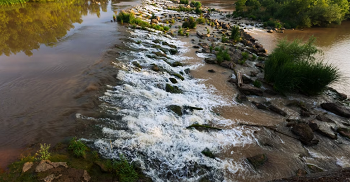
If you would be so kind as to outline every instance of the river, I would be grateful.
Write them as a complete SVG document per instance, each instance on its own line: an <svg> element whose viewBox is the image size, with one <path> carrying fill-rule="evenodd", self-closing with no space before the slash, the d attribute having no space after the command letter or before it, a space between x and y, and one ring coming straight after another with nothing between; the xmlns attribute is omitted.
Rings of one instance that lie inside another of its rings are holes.
<svg viewBox="0 0 350 182"><path fill-rule="evenodd" d="M133 5L138 2L102 1L97 2L84 0L79 0L72 3L68 1L61 1L45 3L29 3L0 9L0 49L0 99L1 103L0 116L0 167L5 167L8 163L18 157L24 148L36 143L55 143L69 136L76 135L78 125L75 119L75 113L85 111L89 112L96 106L97 94L107 82L106 79L113 76L107 69L110 65L110 58L103 56L107 49L117 43L124 32L118 31L118 24L110 22L115 11Z"/></svg>

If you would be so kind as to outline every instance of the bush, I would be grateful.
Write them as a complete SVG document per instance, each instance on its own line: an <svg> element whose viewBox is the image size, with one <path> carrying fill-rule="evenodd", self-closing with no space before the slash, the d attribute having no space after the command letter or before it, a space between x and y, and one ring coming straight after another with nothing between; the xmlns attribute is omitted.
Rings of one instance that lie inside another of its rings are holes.
<svg viewBox="0 0 350 182"><path fill-rule="evenodd" d="M50 144L40 144L40 149L37 151L36 156L39 156L35 159L40 160L49 160L49 159L51 155L48 150L49 150L50 146Z"/></svg>
<svg viewBox="0 0 350 182"><path fill-rule="evenodd" d="M168 31L170 28L171 27L165 26L163 27L165 31Z"/></svg>
<svg viewBox="0 0 350 182"><path fill-rule="evenodd" d="M326 86L339 80L340 78L340 72L335 66L321 62L323 61L316 61L313 55L320 52L314 45L315 38L311 37L305 44L301 44L301 40L296 40L292 42L288 42L285 40L280 41L276 49L271 54L265 63L265 79L270 82L274 83L274 88L278 91L284 93L298 90L309 95L314 95L319 93L324 90Z"/></svg>
<svg viewBox="0 0 350 182"><path fill-rule="evenodd" d="M189 4L189 0L180 0L180 4Z"/></svg>
<svg viewBox="0 0 350 182"><path fill-rule="evenodd" d="M84 157L85 159L86 153L84 152L88 150L88 147L82 142L80 141L82 140L77 140L77 139L75 136L70 142L69 147L68 145L68 149L73 151L73 152L76 157Z"/></svg>
<svg viewBox="0 0 350 182"><path fill-rule="evenodd" d="M201 2L197 1L191 1L190 5L193 7L197 8L201 8L202 5Z"/></svg>
<svg viewBox="0 0 350 182"><path fill-rule="evenodd" d="M231 30L231 34L230 39L231 39L236 42L240 40L240 36L241 34L238 26L233 26Z"/></svg>
<svg viewBox="0 0 350 182"><path fill-rule="evenodd" d="M224 61L229 61L231 60L230 55L229 55L227 50L218 48L219 49L215 48L216 52L217 50L216 57L218 64L220 64Z"/></svg>
<svg viewBox="0 0 350 182"><path fill-rule="evenodd" d="M126 13L125 11L121 11L117 16L117 21L119 22L128 23L132 23L132 22L135 18L134 14L132 13Z"/></svg>
<svg viewBox="0 0 350 182"><path fill-rule="evenodd" d="M205 24L205 22L206 22L204 17L202 16L200 16L200 17L196 19L196 22L199 24Z"/></svg>
<svg viewBox="0 0 350 182"><path fill-rule="evenodd" d="M194 29L196 27L196 23L193 17L189 17L189 19L184 22L182 26L183 28L187 28Z"/></svg>

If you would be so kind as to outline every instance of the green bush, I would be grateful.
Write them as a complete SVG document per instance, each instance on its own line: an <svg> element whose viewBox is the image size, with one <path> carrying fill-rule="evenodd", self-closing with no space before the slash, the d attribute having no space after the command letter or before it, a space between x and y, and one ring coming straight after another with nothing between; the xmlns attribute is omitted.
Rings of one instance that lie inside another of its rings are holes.
<svg viewBox="0 0 350 182"><path fill-rule="evenodd" d="M201 2L197 1L191 1L190 5L193 7L197 8L201 8L202 5Z"/></svg>
<svg viewBox="0 0 350 182"><path fill-rule="evenodd" d="M180 0L180 4L189 4L189 0Z"/></svg>
<svg viewBox="0 0 350 182"><path fill-rule="evenodd" d="M230 61L231 59L229 53L228 55L228 50L219 48L218 49L216 48L214 49L217 51L216 54L216 59L218 63L219 64L220 64L224 61Z"/></svg>
<svg viewBox="0 0 350 182"><path fill-rule="evenodd" d="M35 159L40 160L49 160L49 159L51 155L49 151L48 151L50 147L50 144L40 144L40 149L37 151L36 156L39 156Z"/></svg>
<svg viewBox="0 0 350 182"><path fill-rule="evenodd" d="M117 20L118 22L129 23L133 23L131 22L135 19L135 15L132 13L128 13L124 11L121 11L117 16Z"/></svg>
<svg viewBox="0 0 350 182"><path fill-rule="evenodd" d="M205 24L205 22L206 22L204 17L202 16L200 16L200 17L196 19L196 22L199 24Z"/></svg>
<svg viewBox="0 0 350 182"><path fill-rule="evenodd" d="M193 17L189 17L189 19L185 21L182 25L183 28L187 28L194 29L195 28L197 23L196 22Z"/></svg>
<svg viewBox="0 0 350 182"><path fill-rule="evenodd" d="M80 141L82 140L77 140L77 138L75 137L73 138L72 139L69 144L68 149L73 151L73 152L76 157L84 157L85 159L86 153L84 152L88 150L88 147L82 142Z"/></svg>
<svg viewBox="0 0 350 182"><path fill-rule="evenodd" d="M233 26L231 30L231 34L230 39L231 39L235 42L239 41L240 39L241 34L238 26Z"/></svg>
<svg viewBox="0 0 350 182"><path fill-rule="evenodd" d="M265 79L268 81L273 83L276 90L283 93L299 90L303 93L310 95L314 95L319 93L324 90L326 86L339 80L340 78L340 72L336 67L330 64L326 64L321 61L316 61L314 55L319 52L320 52L314 45L315 38L311 37L305 44L301 44L301 40L296 40L292 42L288 42L285 40L280 41L277 47L268 58L265 63Z"/></svg>
<svg viewBox="0 0 350 182"><path fill-rule="evenodd" d="M170 27L169 26L165 26L163 27L165 31L169 31Z"/></svg>

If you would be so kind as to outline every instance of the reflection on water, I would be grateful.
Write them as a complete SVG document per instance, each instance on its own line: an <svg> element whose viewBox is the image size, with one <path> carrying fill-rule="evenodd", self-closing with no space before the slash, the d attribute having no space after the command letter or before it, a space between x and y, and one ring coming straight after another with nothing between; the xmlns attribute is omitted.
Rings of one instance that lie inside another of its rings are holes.
<svg viewBox="0 0 350 182"><path fill-rule="evenodd" d="M83 0L67 1L69 0L62 0L60 1L45 3L28 3L20 6L16 6L11 9L5 10L0 10L0 57L3 53L7 56L18 53L22 51L28 56L33 55L32 50L39 49L41 44L45 44L47 46L54 46L60 38L64 37L70 29L74 27L73 23L82 23L82 15L95 14L98 18L100 15L100 11L107 12L108 0L100 0L98 3L93 1Z"/></svg>

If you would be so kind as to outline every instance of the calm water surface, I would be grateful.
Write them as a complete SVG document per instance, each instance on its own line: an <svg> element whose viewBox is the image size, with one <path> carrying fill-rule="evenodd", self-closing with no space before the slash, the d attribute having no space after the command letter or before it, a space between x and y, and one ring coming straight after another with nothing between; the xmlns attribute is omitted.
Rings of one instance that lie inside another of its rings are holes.
<svg viewBox="0 0 350 182"><path fill-rule="evenodd" d="M0 114L0 167L4 167L18 156L23 148L29 144L41 142L54 143L67 136L71 136L75 126L75 113L95 107L91 100L83 96L96 89L96 83L100 82L100 78L104 77L103 68L109 64L104 62L103 53L116 42L121 33L117 32L118 24L110 22L115 11L137 3L137 1L129 2L101 0L97 2L84 0L68 1L63 0L49 3L28 3L24 5L0 9L0 101L1 105Z"/></svg>

